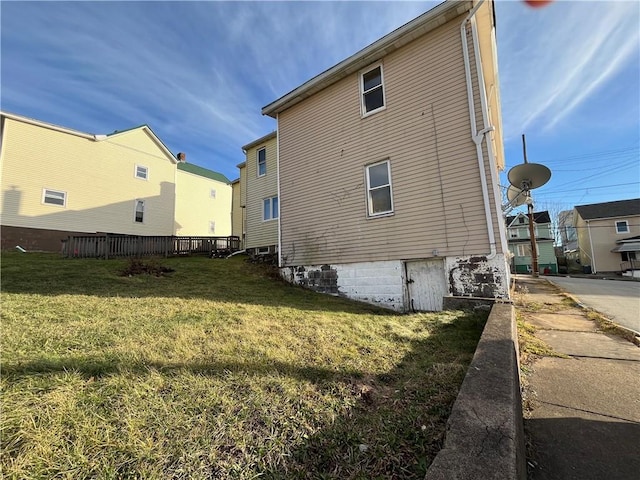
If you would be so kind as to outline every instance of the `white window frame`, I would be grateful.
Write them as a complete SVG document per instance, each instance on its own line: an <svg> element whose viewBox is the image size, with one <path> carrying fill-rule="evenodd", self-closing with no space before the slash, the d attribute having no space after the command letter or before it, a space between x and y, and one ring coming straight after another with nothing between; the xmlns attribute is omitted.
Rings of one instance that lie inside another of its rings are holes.
<svg viewBox="0 0 640 480"><path fill-rule="evenodd" d="M44 187L42 191L41 203L46 205L50 205L59 207L66 208L67 198L67 192L49 188ZM49 198L59 198L55 195L62 195L62 204L55 202L46 201Z"/></svg>
<svg viewBox="0 0 640 480"><path fill-rule="evenodd" d="M393 190L392 183L390 159L386 159L375 163L369 164L365 166L365 173L367 205L367 216L371 218L385 216L393 215L394 211ZM377 212L373 212L373 201L371 193L373 191L388 187L389 189L391 209L387 211ZM370 177L369 172L371 168L386 163L387 167L387 174L388 184L378 186L371 188L370 185Z"/></svg>
<svg viewBox="0 0 640 480"><path fill-rule="evenodd" d="M216 193L217 195L216 189L210 189L210 198L215 199L216 199Z"/></svg>
<svg viewBox="0 0 640 480"><path fill-rule="evenodd" d="M134 218L133 216L134 223L139 224L144 224L145 222L145 209L146 205L144 200L140 199L136 199L134 202ZM142 217L140 221L137 220L138 206L141 202L142 206Z"/></svg>
<svg viewBox="0 0 640 480"><path fill-rule="evenodd" d="M377 63L360 72L360 77L359 81L360 87L360 92L361 114L363 118L386 109L386 93L384 83L384 75L382 63ZM382 90L382 100L383 104L380 107L367 111L366 107L365 96L379 88ZM380 70L380 76L381 82L379 86L378 85L365 91L364 80L364 76L369 73L379 68Z"/></svg>
<svg viewBox="0 0 640 480"><path fill-rule="evenodd" d="M135 178L140 179L146 181L148 181L149 177L149 168L143 165L136 164L135 166L134 173ZM139 175L141 168L144 172L144 176Z"/></svg>
<svg viewBox="0 0 640 480"><path fill-rule="evenodd" d="M532 253L531 252L531 245L529 244L517 244L517 252L516 252L518 257L531 257ZM529 250L527 251L526 249L528 246Z"/></svg>
<svg viewBox="0 0 640 480"><path fill-rule="evenodd" d="M621 220L619 221L615 221L614 226L615 226L616 234L626 234L630 233L629 225L627 220ZM624 224L626 230L622 231L618 228L618 224Z"/></svg>
<svg viewBox="0 0 640 480"><path fill-rule="evenodd" d="M279 207L278 196L274 196L263 199L263 205L262 212L263 222L275 220L279 219ZM268 219L265 213L266 207L268 204L268 209L269 215ZM276 208L274 209L273 201L276 200Z"/></svg>
<svg viewBox="0 0 640 480"><path fill-rule="evenodd" d="M267 173L267 162L266 147L262 147L256 151L256 159L257 173L257 177L262 177L266 175ZM264 162L262 162L262 165L264 165L264 173L260 173L260 168L261 164L260 157L260 152L264 152Z"/></svg>
<svg viewBox="0 0 640 480"><path fill-rule="evenodd" d="M209 233L215 233L215 221L210 221L209 224Z"/></svg>

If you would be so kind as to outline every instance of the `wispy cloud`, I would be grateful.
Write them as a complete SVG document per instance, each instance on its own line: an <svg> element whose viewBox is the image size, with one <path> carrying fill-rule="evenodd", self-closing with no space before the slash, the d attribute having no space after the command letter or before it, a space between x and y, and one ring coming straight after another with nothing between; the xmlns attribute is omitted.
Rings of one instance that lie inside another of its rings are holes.
<svg viewBox="0 0 640 480"><path fill-rule="evenodd" d="M214 162L231 176L241 158L240 146L274 129L274 120L260 116L261 107L431 7L437 2L366 3L341 2L53 2L49 3L6 3L2 5L2 99L4 108L92 133L101 133L145 123L149 124L172 149L180 150L190 149L207 158L196 158L202 164Z"/></svg>
<svg viewBox="0 0 640 480"><path fill-rule="evenodd" d="M617 78L630 63L635 64L636 76L628 78L628 89L637 88L638 62L640 47L640 5L636 2L558 2L543 9L527 9L521 2L498 3L498 27L507 30L499 39L499 49L504 113L507 136L514 136L528 129L552 130L565 121L591 97L596 94L605 96L609 93L603 87Z"/></svg>

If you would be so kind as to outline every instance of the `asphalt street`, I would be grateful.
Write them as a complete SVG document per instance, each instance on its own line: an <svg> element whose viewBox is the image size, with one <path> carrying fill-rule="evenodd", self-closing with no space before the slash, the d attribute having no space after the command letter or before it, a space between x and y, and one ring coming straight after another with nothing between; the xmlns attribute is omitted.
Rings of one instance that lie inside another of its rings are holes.
<svg viewBox="0 0 640 480"><path fill-rule="evenodd" d="M565 277L549 277L551 281L574 296L583 304L603 314L613 321L640 334L640 282L615 280Z"/></svg>

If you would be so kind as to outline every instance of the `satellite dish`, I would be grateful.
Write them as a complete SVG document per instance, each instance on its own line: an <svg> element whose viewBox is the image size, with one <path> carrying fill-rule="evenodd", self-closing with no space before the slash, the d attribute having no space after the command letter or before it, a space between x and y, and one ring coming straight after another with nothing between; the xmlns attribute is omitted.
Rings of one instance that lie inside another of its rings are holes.
<svg viewBox="0 0 640 480"><path fill-rule="evenodd" d="M551 171L545 166L541 164L529 163L524 163L511 168L508 173L508 179L511 185L521 190L531 190L542 186L548 182L551 176Z"/></svg>
<svg viewBox="0 0 640 480"><path fill-rule="evenodd" d="M528 193L520 188L512 185L507 189L507 197L510 206L515 207L525 204L528 197Z"/></svg>

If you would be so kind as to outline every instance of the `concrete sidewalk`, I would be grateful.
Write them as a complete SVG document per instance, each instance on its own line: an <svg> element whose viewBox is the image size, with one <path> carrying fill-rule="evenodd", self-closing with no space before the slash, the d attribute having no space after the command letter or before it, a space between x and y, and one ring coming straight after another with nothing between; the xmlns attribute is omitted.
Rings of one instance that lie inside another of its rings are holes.
<svg viewBox="0 0 640 480"><path fill-rule="evenodd" d="M594 322L587 319L581 309L562 302L565 297L545 279L519 276L516 280L518 310L523 319L537 328L536 336L557 352L569 358L545 357L535 358L522 365L524 390L525 430L527 439L529 479L631 480L640 479L640 348L623 339L601 333Z"/></svg>

